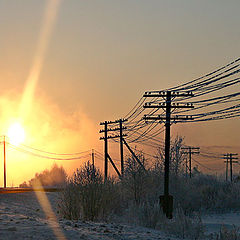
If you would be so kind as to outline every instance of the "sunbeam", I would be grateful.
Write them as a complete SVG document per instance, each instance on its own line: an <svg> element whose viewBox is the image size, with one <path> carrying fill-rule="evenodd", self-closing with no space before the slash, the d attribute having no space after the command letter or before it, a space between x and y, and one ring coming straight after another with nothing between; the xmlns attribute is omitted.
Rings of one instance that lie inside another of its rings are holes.
<svg viewBox="0 0 240 240"><path fill-rule="evenodd" d="M52 209L51 205L45 193L42 185L40 181L36 181L33 187L35 191L36 196L45 214L45 215L49 222L49 224L54 234L58 240L66 240L66 238L59 224L56 216Z"/></svg>
<svg viewBox="0 0 240 240"><path fill-rule="evenodd" d="M61 0L49 0L51 1L47 1L47 3L42 23L42 28L40 32L39 38L35 55L32 66L30 70L29 75L26 81L21 103L20 102L19 114L21 118L25 119L28 115L31 109L33 99L37 83L38 82L41 71L46 53L47 47L56 21L57 15Z"/></svg>

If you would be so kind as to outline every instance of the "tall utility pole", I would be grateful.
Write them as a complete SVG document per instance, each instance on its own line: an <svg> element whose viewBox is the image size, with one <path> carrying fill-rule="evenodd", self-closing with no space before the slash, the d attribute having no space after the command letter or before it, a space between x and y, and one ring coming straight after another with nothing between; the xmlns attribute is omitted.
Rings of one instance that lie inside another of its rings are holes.
<svg viewBox="0 0 240 240"><path fill-rule="evenodd" d="M189 150L181 153L185 154L189 154L189 166L186 167L186 171L188 168L189 172L189 176L191 179L192 175L192 155L195 154L200 154L200 148L198 147L194 147L188 146L190 147L184 147L180 149L187 150ZM187 163L186 164L187 166Z"/></svg>
<svg viewBox="0 0 240 240"><path fill-rule="evenodd" d="M228 161L230 165L230 179L232 183L233 179L233 165L234 163L238 163L238 161L233 161L238 159L238 157L233 157L239 155L235 153L236 154L232 153L227 153L226 155L225 153L223 159L226 159L225 163L228 165ZM227 179L227 172L226 174L226 181ZM226 167L226 173L227 171L227 165Z"/></svg>
<svg viewBox="0 0 240 240"><path fill-rule="evenodd" d="M108 129L108 123L106 120L104 123L104 131L105 129L104 134L104 160L105 158L104 165L104 171L105 181L107 180L108 174L108 138L107 134L108 130L107 127Z"/></svg>
<svg viewBox="0 0 240 240"><path fill-rule="evenodd" d="M100 140L104 140L104 154L105 158L104 165L104 172L105 180L107 180L108 174L108 159L112 165L119 176L121 175L110 156L108 153L108 139L119 138L120 138L120 144L121 162L121 169L122 175L124 170L123 153L123 137L128 136L125 134L123 134L123 130L124 130L127 128L122 126L123 122L127 121L127 119L121 119L119 120L113 121L109 121L101 122L100 125L104 125L104 129L102 129L98 132L103 133L104 133L104 137L100 137ZM119 135L108 135L108 132L116 132L114 131L119 131ZM109 124L110 126L117 123L119 123L119 127L113 128L109 128Z"/></svg>
<svg viewBox="0 0 240 240"><path fill-rule="evenodd" d="M4 135L3 147L4 153L4 188L6 188L6 139Z"/></svg>
<svg viewBox="0 0 240 240"><path fill-rule="evenodd" d="M151 92L146 92L143 97L162 97L165 101L165 103L153 103L151 102L145 103L144 108L150 108L165 109L166 112L166 116L159 115L155 116L150 114L149 116L145 115L143 119L147 120L161 121L165 121L165 151L164 174L164 195L160 196L160 200L161 206L164 212L168 218L172 218L173 204L173 197L169 193L169 174L170 152L170 132L171 120L175 122L187 120L192 120L192 117L188 116L178 115L171 117L171 110L179 108L193 108L193 105L188 103L185 104L172 102L173 99L179 97L186 97L193 96L192 92L185 92L179 93L181 92L167 91L155 91Z"/></svg>
<svg viewBox="0 0 240 240"><path fill-rule="evenodd" d="M123 124L122 126L123 121L121 118L119 121L119 127L120 143L120 148L121 164L121 174L123 177L124 173L124 162L123 147Z"/></svg>

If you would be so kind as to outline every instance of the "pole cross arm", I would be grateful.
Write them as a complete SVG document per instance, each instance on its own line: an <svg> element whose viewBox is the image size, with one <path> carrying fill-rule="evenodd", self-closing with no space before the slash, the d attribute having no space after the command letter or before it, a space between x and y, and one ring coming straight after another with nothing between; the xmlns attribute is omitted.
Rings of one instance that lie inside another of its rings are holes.
<svg viewBox="0 0 240 240"><path fill-rule="evenodd" d="M143 97L166 97L167 95L167 91L148 91L144 93ZM178 92L172 91L171 93L171 97L185 97L192 96L190 97L194 96L192 92L188 91L189 92Z"/></svg>
<svg viewBox="0 0 240 240"><path fill-rule="evenodd" d="M190 116L186 115L186 116L181 115L178 115L170 117L170 120L175 120L173 121L182 120L191 120L195 119L193 117L189 115ZM164 117L160 115L154 116L155 115L151 116L144 115L143 120L166 120L166 117Z"/></svg>
<svg viewBox="0 0 240 240"><path fill-rule="evenodd" d="M121 119L113 121L100 122L100 125L105 125L107 123L108 124L112 124L119 123L121 120L121 122L125 122L129 120L127 119Z"/></svg>
<svg viewBox="0 0 240 240"><path fill-rule="evenodd" d="M121 129L119 128L111 128L107 129L107 131L118 131ZM105 132L105 129L102 129L98 132L101 133ZM122 127L122 130L126 130L128 128L126 127Z"/></svg>
<svg viewBox="0 0 240 240"><path fill-rule="evenodd" d="M145 108L165 108L166 110L167 106L166 105L161 103L157 104L153 104L150 102L148 103L144 103L146 104L142 107ZM174 108L194 108L193 104L191 103L185 103L187 104L182 105L184 104L171 104L171 106L169 107Z"/></svg>
<svg viewBox="0 0 240 240"><path fill-rule="evenodd" d="M119 138L121 136L119 135L116 135L112 136L108 136L107 139ZM105 137L100 137L100 140L105 140ZM126 137L128 135L124 134L123 133L123 137Z"/></svg>

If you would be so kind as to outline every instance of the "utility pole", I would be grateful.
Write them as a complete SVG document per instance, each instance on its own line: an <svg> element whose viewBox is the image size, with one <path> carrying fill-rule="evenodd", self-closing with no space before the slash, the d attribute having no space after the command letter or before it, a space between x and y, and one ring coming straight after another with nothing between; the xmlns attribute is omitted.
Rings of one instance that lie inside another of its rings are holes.
<svg viewBox="0 0 240 240"><path fill-rule="evenodd" d="M95 163L94 156L95 158L94 154L95 156L94 149L92 149L92 163L93 167L95 167Z"/></svg>
<svg viewBox="0 0 240 240"><path fill-rule="evenodd" d="M171 117L171 110L179 108L193 108L193 105L188 103L184 104L180 103L172 103L172 99L179 97L186 97L193 96L192 92L181 92L183 93L172 91L154 91L152 92L145 92L144 97L162 97L165 101L165 103L157 103L151 102L145 103L144 108L150 108L165 109L166 114L165 116L159 115L156 116L152 115L144 115L143 119L148 121L149 120L160 121L165 121L165 151L164 174L164 195L160 197L160 203L164 213L165 213L168 218L172 218L173 204L173 197L169 193L169 174L170 152L170 132L171 120L175 122L187 120L192 120L191 116L178 115Z"/></svg>
<svg viewBox="0 0 240 240"><path fill-rule="evenodd" d="M108 152L108 139L119 138L120 138L120 144L121 162L121 170L122 174L124 170L123 153L123 137L128 136L125 134L123 134L123 130L124 130L127 128L122 126L123 121L124 122L128 120L126 119L121 119L119 120L113 121L109 121L101 122L100 125L104 125L104 129L102 129L98 132L103 133L104 133L104 137L100 137L100 140L104 140L104 154L105 158L104 167L104 172L105 180L107 180L108 174L108 159L112 165L119 176L121 175L111 158ZM108 132L116 132L114 131L119 131L119 135L112 135L108 136ZM118 127L114 128L111 128L107 127L117 123L119 123L119 129Z"/></svg>
<svg viewBox="0 0 240 240"><path fill-rule="evenodd" d="M187 179L188 173L188 160L186 156L186 161L185 162L186 166L185 173Z"/></svg>
<svg viewBox="0 0 240 240"><path fill-rule="evenodd" d="M104 167L104 171L105 181L107 180L108 174L108 135L107 137L108 129L107 131L108 126L108 122L106 120L104 123L105 132L104 130L104 160L105 158Z"/></svg>
<svg viewBox="0 0 240 240"><path fill-rule="evenodd" d="M4 149L3 148L4 152L4 188L6 188L6 139L4 135L3 147Z"/></svg>
<svg viewBox="0 0 240 240"><path fill-rule="evenodd" d="M228 161L230 165L230 179L232 183L233 180L233 165L234 163L238 163L238 161L233 161L238 159L238 157L233 157L239 155L235 153L236 154L232 153L228 153L223 155L225 156L221 159L226 159L226 161L223 161L227 164L226 167L226 179L227 181L228 172L227 174L228 168Z"/></svg>
<svg viewBox="0 0 240 240"><path fill-rule="evenodd" d="M184 147L180 149L187 150L189 150L181 153L185 154L189 154L189 167L187 166L186 168L186 172L188 168L189 170L189 176L191 179L192 175L192 155L195 154L200 154L200 148L198 147L194 147L188 146L190 147ZM187 163L185 164L187 165Z"/></svg>
<svg viewBox="0 0 240 240"><path fill-rule="evenodd" d="M226 181L228 181L228 154L226 154L226 162L225 160L226 166Z"/></svg>
<svg viewBox="0 0 240 240"><path fill-rule="evenodd" d="M127 128L125 127L123 127L123 122L127 121L127 119L119 119L119 126L120 142L120 148L121 164L121 174L123 177L124 173L124 160L123 145L123 130Z"/></svg>

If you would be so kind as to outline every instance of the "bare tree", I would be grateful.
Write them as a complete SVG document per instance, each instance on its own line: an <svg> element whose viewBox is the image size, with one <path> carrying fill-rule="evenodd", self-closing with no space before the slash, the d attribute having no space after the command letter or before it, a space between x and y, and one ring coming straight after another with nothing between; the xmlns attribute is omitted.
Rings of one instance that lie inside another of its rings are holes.
<svg viewBox="0 0 240 240"><path fill-rule="evenodd" d="M130 196L132 196L136 204L139 204L143 196L145 191L146 179L146 173L142 166L138 163L132 155L129 155L125 164L125 173L124 177L123 182L125 188L129 193ZM146 160L144 154L141 152L136 154L136 155L141 162L143 166L146 166Z"/></svg>
<svg viewBox="0 0 240 240"><path fill-rule="evenodd" d="M185 155L181 152L181 147L183 146L183 142L184 138L180 136L176 136L176 138L171 142L170 153L170 168L173 173L174 173L177 177L182 170L183 172L184 166ZM159 171L163 172L164 168L165 152L165 150L164 149L159 147L156 154L155 168L158 168L159 170Z"/></svg>

